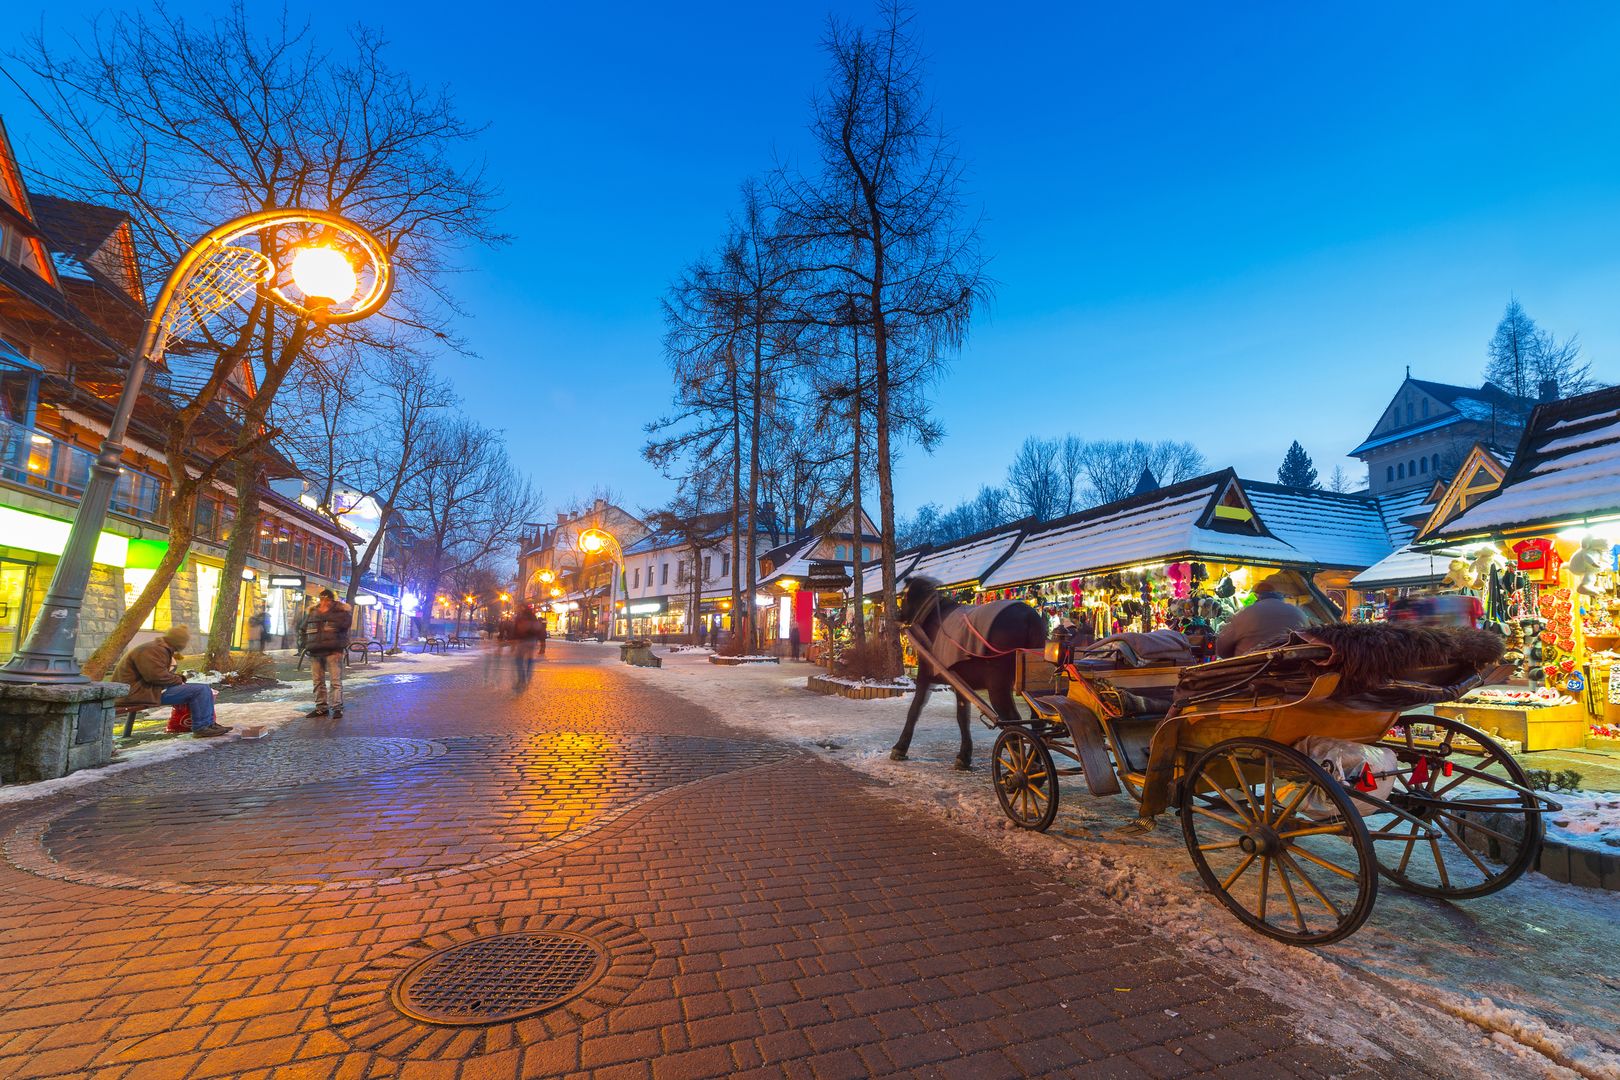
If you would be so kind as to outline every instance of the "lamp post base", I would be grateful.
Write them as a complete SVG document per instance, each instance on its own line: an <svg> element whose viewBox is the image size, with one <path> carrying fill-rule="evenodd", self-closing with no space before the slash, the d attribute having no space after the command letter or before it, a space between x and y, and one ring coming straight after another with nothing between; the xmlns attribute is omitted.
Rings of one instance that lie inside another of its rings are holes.
<svg viewBox="0 0 1620 1080"><path fill-rule="evenodd" d="M78 770L107 764L113 759L116 701L129 690L123 683L40 684L36 683L0 683L0 784L35 782L60 777Z"/></svg>

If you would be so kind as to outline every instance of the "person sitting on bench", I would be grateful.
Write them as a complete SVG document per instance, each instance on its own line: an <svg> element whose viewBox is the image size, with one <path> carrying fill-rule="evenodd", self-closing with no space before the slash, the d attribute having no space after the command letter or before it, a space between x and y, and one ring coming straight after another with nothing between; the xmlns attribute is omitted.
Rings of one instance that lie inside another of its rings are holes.
<svg viewBox="0 0 1620 1080"><path fill-rule="evenodd" d="M181 650L189 644L190 632L185 625L170 627L158 638L130 649L118 663L112 681L128 684L131 689L119 705L155 705L186 706L191 714L193 735L199 739L225 735L231 729L215 723L214 692L209 686L188 684L176 668Z"/></svg>

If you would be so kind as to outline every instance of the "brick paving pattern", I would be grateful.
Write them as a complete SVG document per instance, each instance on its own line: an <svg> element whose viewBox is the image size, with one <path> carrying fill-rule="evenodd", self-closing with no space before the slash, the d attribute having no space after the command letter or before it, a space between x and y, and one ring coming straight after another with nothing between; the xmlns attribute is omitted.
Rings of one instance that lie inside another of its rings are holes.
<svg viewBox="0 0 1620 1080"><path fill-rule="evenodd" d="M1418 1066L1353 1062L1298 1039L1280 1008L1189 958L1107 905L1077 899L1048 877L875 793L849 770L726 728L712 715L619 674L608 650L555 644L525 696L484 680L481 665L434 679L379 683L356 693L341 726L301 724L277 734L259 787L242 782L264 744L235 745L0 815L8 863L0 866L0 1075L22 1078L405 1078L805 1076L1090 1077L1424 1075ZM582 933L605 946L611 969L576 1000L536 1016L474 1029L424 1025L393 1010L386 988L429 952L485 934L549 928Z"/></svg>

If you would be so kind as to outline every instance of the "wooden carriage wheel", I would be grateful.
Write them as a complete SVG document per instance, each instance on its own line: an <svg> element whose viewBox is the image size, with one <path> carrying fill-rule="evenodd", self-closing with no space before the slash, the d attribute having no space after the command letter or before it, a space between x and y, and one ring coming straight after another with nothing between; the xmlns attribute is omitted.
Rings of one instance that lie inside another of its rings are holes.
<svg viewBox="0 0 1620 1080"><path fill-rule="evenodd" d="M1525 771L1499 743L1465 723L1444 716L1407 716L1381 744L1395 751L1399 765L1389 802L1431 826L1439 834L1426 837L1417 825L1389 814L1370 814L1368 823L1380 871L1399 886L1419 894L1448 899L1477 898L1503 889L1534 865L1542 847L1544 828L1541 804L1526 790L1529 786ZM1417 741L1410 725L1419 723L1439 729L1438 743ZM1483 750L1480 756L1456 754L1458 736L1464 736Z"/></svg>
<svg viewBox="0 0 1620 1080"><path fill-rule="evenodd" d="M1007 816L1019 827L1036 831L1045 831L1055 819L1059 800L1058 778L1052 757L1042 740L1021 727L1008 727L1001 732L994 745L991 762L992 777L998 800Z"/></svg>
<svg viewBox="0 0 1620 1080"><path fill-rule="evenodd" d="M1206 886L1244 923L1273 939L1297 945L1325 945L1350 935L1368 918L1376 898L1378 875L1366 824L1340 785L1312 760L1289 746L1256 737L1226 740L1200 754L1188 768L1181 800L1181 820L1187 847Z"/></svg>

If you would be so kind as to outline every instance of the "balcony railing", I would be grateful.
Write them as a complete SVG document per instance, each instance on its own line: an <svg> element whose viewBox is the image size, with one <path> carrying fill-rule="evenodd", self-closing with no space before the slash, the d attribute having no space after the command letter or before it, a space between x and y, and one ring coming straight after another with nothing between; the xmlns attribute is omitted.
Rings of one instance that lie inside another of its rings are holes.
<svg viewBox="0 0 1620 1080"><path fill-rule="evenodd" d="M0 482L20 487L38 490L76 500L82 498L96 455L56 437L0 418ZM166 515L166 484L157 477L127 467L122 469L110 505L112 511L148 522L162 523Z"/></svg>

